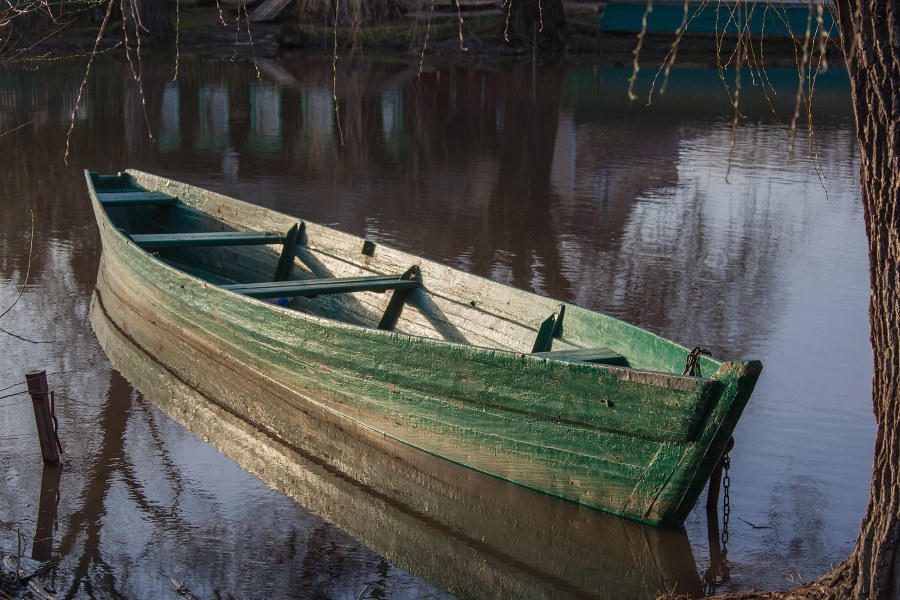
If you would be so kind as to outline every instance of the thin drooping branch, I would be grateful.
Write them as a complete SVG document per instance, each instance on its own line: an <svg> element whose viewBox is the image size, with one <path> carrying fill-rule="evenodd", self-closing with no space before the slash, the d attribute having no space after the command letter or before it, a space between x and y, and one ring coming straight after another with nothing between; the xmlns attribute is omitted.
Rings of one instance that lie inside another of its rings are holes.
<svg viewBox="0 0 900 600"><path fill-rule="evenodd" d="M0 320L11 311L19 301L23 294L27 286L30 274L33 259L34 237L35 219L33 210L31 213L31 227L27 263L24 280L16 296L11 305L4 310L0 315Z"/></svg>
<svg viewBox="0 0 900 600"><path fill-rule="evenodd" d="M427 23L425 36L420 59L416 83L417 87L419 85L424 66L424 61L429 39L430 32L434 13L435 0L431 0L429 16Z"/></svg>
<svg viewBox="0 0 900 600"><path fill-rule="evenodd" d="M335 0L334 26L333 33L334 42L333 50L332 73L333 78L332 83L332 92L336 124L339 135L340 147L344 147L344 139L340 116L338 96L337 95L337 73L338 51L338 30L339 8L339 0Z"/></svg>
<svg viewBox="0 0 900 600"><path fill-rule="evenodd" d="M33 119L17 126L12 129L0 132L0 138L19 130L29 125L35 121Z"/></svg>
<svg viewBox="0 0 900 600"><path fill-rule="evenodd" d="M94 60L98 53L99 47L106 30L112 11L113 3L111 0L107 5L107 9L95 40L94 46L87 65L85 71L72 112L70 120L70 125L66 136L66 140L64 158L64 163L68 166L68 159L71 137L74 131L78 111Z"/></svg>
<svg viewBox="0 0 900 600"><path fill-rule="evenodd" d="M796 134L796 127L800 112L802 102L805 98L804 89L805 83L807 79L807 67L809 60L809 47L812 33L813 11L812 3L810 4L805 33L801 49L802 51L801 58L797 66L798 70L798 86L795 101L794 111L790 125L790 134L788 146L788 154L793 151L794 142Z"/></svg>
<svg viewBox="0 0 900 600"><path fill-rule="evenodd" d="M633 69L632 74L628 80L628 85L627 94L630 101L634 101L638 98L634 93L634 86L640 69L639 60L642 46L647 30L647 23L649 15L653 9L652 0L647 0L647 4L642 17L642 26L637 38L637 44L633 52Z"/></svg>

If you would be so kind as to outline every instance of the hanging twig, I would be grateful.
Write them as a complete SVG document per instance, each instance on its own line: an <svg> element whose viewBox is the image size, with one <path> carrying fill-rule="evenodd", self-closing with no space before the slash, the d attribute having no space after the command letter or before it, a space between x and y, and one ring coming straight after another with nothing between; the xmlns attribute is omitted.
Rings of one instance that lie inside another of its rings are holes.
<svg viewBox="0 0 900 600"><path fill-rule="evenodd" d="M420 81L423 70L425 56L429 38L432 21L434 12L435 0L431 0L429 16L426 28L426 32L420 59L419 67L417 75L416 84L418 88Z"/></svg>
<svg viewBox="0 0 900 600"><path fill-rule="evenodd" d="M456 5L458 20L458 33L460 48L463 52L467 52L469 48L466 48L464 44L463 25L463 18L461 12L461 8L459 0L454 0Z"/></svg>
<svg viewBox="0 0 900 600"><path fill-rule="evenodd" d="M694 13L688 19L689 9L689 0L684 1L682 23L676 31L676 39L672 44L663 62L663 64L657 72L652 81L647 103L649 106L652 102L652 95L660 72L664 70L664 78L663 83L660 89L660 95L664 94L667 86L671 69L675 62L678 49L684 36L693 20L703 11L708 4L710 0L703 0Z"/></svg>
<svg viewBox="0 0 900 600"><path fill-rule="evenodd" d="M34 122L33 118L32 120L17 126L14 128L0 133L0 138L4 137L4 136L12 133L29 125Z"/></svg>
<svg viewBox="0 0 900 600"><path fill-rule="evenodd" d="M52 341L48 341L32 340L16 334L6 330L0 327L0 333L13 337L22 341L34 344L49 344L54 342Z"/></svg>
<svg viewBox="0 0 900 600"><path fill-rule="evenodd" d="M25 277L17 295L11 305L0 314L0 319L1 319L12 310L22 296L27 285L32 264L34 239L34 229L35 225L34 212L31 210L31 232L26 270Z"/></svg>
<svg viewBox="0 0 900 600"><path fill-rule="evenodd" d="M791 121L789 135L788 150L789 156L793 151L794 144L796 133L796 125L799 118L801 103L805 100L804 85L807 79L806 71L809 58L809 47L812 30L813 13L814 9L810 3L806 30L802 46L802 53L800 62L798 64L798 85L793 116Z"/></svg>
<svg viewBox="0 0 900 600"><path fill-rule="evenodd" d="M261 73L259 67L252 35L249 15L245 3L240 3L239 13L241 8L243 9L246 28L250 48L253 59L253 64L256 71L258 81L262 81Z"/></svg>
<svg viewBox="0 0 900 600"><path fill-rule="evenodd" d="M628 88L627 93L629 100L633 102L637 97L633 91L637 76L640 69L639 64L639 58L644 38L646 34L648 17L653 9L653 5L652 0L647 0L647 4L642 19L642 27L637 37L638 41L636 47L633 52L633 71L628 80Z"/></svg>
<svg viewBox="0 0 900 600"><path fill-rule="evenodd" d="M338 50L338 28L339 6L339 0L335 0L334 26L333 31L334 40L333 49L332 76L333 74L332 89L335 117L339 135L340 147L344 147L344 138L340 118L340 114L337 93L337 72Z"/></svg>
<svg viewBox="0 0 900 600"><path fill-rule="evenodd" d="M110 1L99 30L88 62L82 82L81 82L71 116L69 129L66 136L66 140L64 158L64 163L68 166L68 159L71 137L74 130L78 109L80 105L94 59L98 52L99 46L106 29L112 10L113 2Z"/></svg>

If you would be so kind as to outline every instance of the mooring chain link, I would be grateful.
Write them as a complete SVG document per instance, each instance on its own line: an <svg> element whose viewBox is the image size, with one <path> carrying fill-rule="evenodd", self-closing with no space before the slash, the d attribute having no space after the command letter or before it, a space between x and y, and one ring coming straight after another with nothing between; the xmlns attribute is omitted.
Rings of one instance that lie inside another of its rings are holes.
<svg viewBox="0 0 900 600"><path fill-rule="evenodd" d="M701 377L700 364L700 355L712 356L709 350L697 346L688 355L683 375Z"/></svg>
<svg viewBox="0 0 900 600"><path fill-rule="evenodd" d="M723 469L722 483L723 493L723 519L720 537L721 545L715 543L715 538L710 538L710 565L703 577L703 587L705 595L710 596L715 594L718 588L730 581L730 564L728 560L728 552L727 543L729 539L730 493L730 478L729 474L730 462L728 451L731 447L730 442L720 461ZM714 530L718 533L718 527ZM716 513L715 518L719 518Z"/></svg>
<svg viewBox="0 0 900 600"><path fill-rule="evenodd" d="M723 457L723 476L722 480L723 496L723 524L722 528L721 539L724 552L724 546L726 546L729 538L729 528L728 530L730 511L730 494L729 496L730 480L729 472L730 466L730 456L726 453Z"/></svg>

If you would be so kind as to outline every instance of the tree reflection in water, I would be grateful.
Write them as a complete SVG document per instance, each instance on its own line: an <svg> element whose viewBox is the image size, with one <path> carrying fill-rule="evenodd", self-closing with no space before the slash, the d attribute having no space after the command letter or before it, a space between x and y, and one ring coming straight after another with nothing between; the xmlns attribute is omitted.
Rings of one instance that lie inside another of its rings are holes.
<svg viewBox="0 0 900 600"><path fill-rule="evenodd" d="M716 72L674 72L665 98L649 110L626 103L627 70L587 67L565 71L483 67L428 67L419 79L416 66L347 59L339 62L337 87L345 146L341 147L331 98L331 60L292 58L260 65L267 77L259 82L251 65L184 59L177 82L161 62L144 61L145 106L117 60L98 62L72 141L71 166L61 162L69 116L83 71L77 63L54 63L38 70L0 69L0 131L32 123L0 139L0 205L0 307L19 289L28 260L20 246L34 211L38 218L36 251L23 300L3 319L2 328L56 344L30 345L0 334L0 387L16 383L27 369L46 368L60 397L58 410L66 455L54 551L59 560L54 583L67 594L138 597L171 594L170 576L202 595L283 597L307 588L321 595L355 597L369 581L379 581L390 597L442 595L250 477L167 418L112 371L86 320L100 249L80 169L112 172L133 166L215 189L497 279L619 316L686 344L700 343L731 356L762 356L767 370L737 433L733 490L736 515L772 529L733 527L728 549L732 581L720 589L787 586L781 564L793 564L809 578L840 559L842 544L855 536L865 498L872 432L867 386L871 369L867 339L865 244L858 209L852 123L845 89L833 93L837 69L818 80L814 108L827 197L811 163L774 154L782 135L764 99L754 99L748 85L729 185L722 158L730 145L730 112L713 108L721 90ZM34 457L32 414L13 404L0 407L0 518L33 533L42 467ZM687 528L700 575L713 565L703 515L693 515ZM14 537L0 539L0 549L15 551Z"/></svg>

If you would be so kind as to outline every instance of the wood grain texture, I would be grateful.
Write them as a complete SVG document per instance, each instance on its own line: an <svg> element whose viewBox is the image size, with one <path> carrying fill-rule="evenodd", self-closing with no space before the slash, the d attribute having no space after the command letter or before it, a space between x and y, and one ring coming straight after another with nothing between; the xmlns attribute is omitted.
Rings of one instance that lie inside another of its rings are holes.
<svg viewBox="0 0 900 600"><path fill-rule="evenodd" d="M528 355L539 326L560 303L466 274L381 245L369 256L362 253L363 240L306 222L306 243L298 248L291 279L378 276L421 265L423 288L412 291L394 333L374 329L387 304L386 293L344 294L297 302L288 309L227 291L218 284L271 276L280 257L273 247L235 249L224 259L214 258L219 251L179 250L179 265L194 265L185 272L143 251L118 230L136 215L109 215L96 200L94 206L104 246L99 282L107 304L123 307L109 315L126 332L130 323L141 323L133 338L144 349L154 348L154 328L190 347L197 362L187 365L169 364L165 347L155 352L159 360L188 380L212 365L240 365L246 375L276 384L294 412L313 405L355 426L376 432L389 444L400 444L536 490L653 525L680 525L693 506L748 399L761 367L755 362L724 363L704 361L707 378L680 376L687 349L617 320L569 305L554 350L604 347L627 358L632 369ZM286 231L297 219L143 173L128 173L119 184L175 195L188 206L191 218L158 219L161 227L189 226ZM286 411L274 419L267 399L244 399L228 407L237 414L259 418L287 441L310 436ZM341 468L340 451L328 453ZM225 390L203 389L212 396Z"/></svg>

